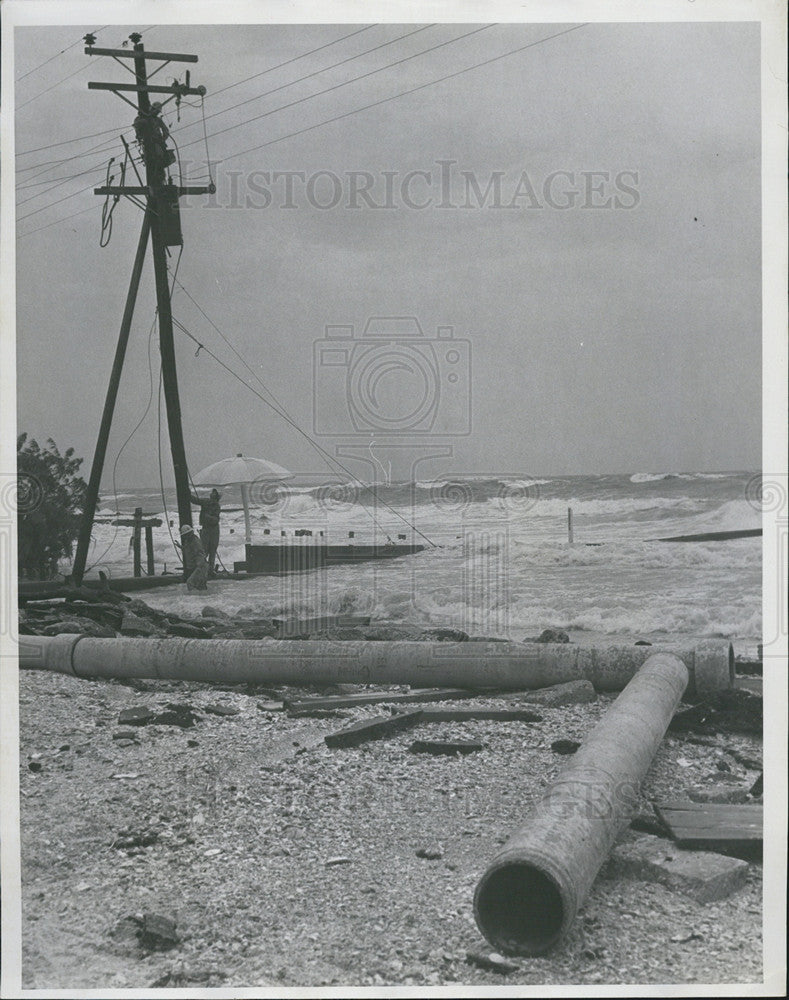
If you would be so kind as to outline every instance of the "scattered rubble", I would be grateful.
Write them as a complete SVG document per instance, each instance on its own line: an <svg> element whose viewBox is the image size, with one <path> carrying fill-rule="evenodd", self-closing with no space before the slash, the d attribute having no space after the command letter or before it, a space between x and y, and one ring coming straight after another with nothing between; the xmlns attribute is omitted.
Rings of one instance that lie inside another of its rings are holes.
<svg viewBox="0 0 789 1000"><path fill-rule="evenodd" d="M449 957L442 957L442 950L434 954L434 941L424 946L424 959L420 944L413 943L408 935L413 933L414 942L418 935L404 921L398 924L397 954L392 946L391 955L380 957L380 969L373 959L352 955L350 959L360 976L369 976L369 984L428 986L431 982L446 984L463 981L463 961L474 967L464 973L474 983L490 983L496 977L521 972L525 975L531 964L519 964L485 948L480 938L481 950L475 950L467 920L470 911L470 886L475 870L458 845L468 844L476 855L479 848L486 850L507 832L509 822L504 813L507 804L505 796L496 800L503 816L498 818L494 836L481 833L477 812L485 816L487 799L481 796L479 809L474 797L454 799L455 788L444 784L442 774L453 774L452 783L470 775L471 785L464 786L466 795L473 789L475 794L484 788L481 779L489 754L466 760L461 767L450 760L410 758L403 751L408 747L410 734L403 736L395 723L392 732L401 737L380 747L370 747L364 754L332 755L317 743L329 742L325 735L331 724L306 722L299 730L298 714L301 705L315 700L326 702L329 698L311 699L306 690L301 692L292 689L262 693L261 689L175 682L168 688L162 682L150 681L149 691L173 690L171 697L188 700L191 704L163 703L149 694L150 705L135 706L130 718L121 719L129 709L118 711L125 704L138 700L136 694L119 684L74 682L73 679L59 678L57 683L79 684L81 690L99 691L106 685L117 694L116 700L97 709L95 722L112 728L93 730L93 719L88 715L93 752L106 755L103 760L113 760L110 765L101 767L101 779L123 801L126 812L123 819L104 829L103 854L109 856L119 871L131 874L134 892L157 892L148 897L125 898L124 910L114 910L108 924L126 909L164 907L189 927L189 934L178 935L173 917L152 912L124 918L130 946L141 960L144 959L151 985L172 987L219 985L229 977L235 983L242 964L243 949L235 949L238 938L220 934L221 952L214 950L213 923L207 929L198 928L194 917L182 908L184 897L165 895L172 892L172 882L164 875L164 863L172 864L171 848L191 844L177 860L188 865L195 858L195 888L218 896L213 898L211 919L224 921L224 905L236 906L243 894L237 889L226 898L217 887L238 862L234 853L240 843L238 830L230 838L220 834L204 804L198 807L206 816L205 825L193 825L176 831L174 838L170 827L162 827L157 810L169 811L166 777L151 765L153 755L173 746L196 775L216 754L220 739L229 734L235 739L238 732L263 737L251 744L256 749L244 754L244 762L228 760L229 773L238 785L222 785L218 792L225 796L220 808L230 831L254 814L257 836L272 885L279 892L292 883L283 880L283 871L304 863L316 865L320 879L337 885L331 890L339 911L354 905L354 899L369 900L379 912L388 914L401 904L394 902L398 893L382 870L377 878L354 850L355 840L318 830L318 846L310 844L306 852L301 837L304 831L300 811L305 808L299 796L307 791L319 801L340 802L345 791L343 784L350 761L356 780L391 781L392 788L409 785L408 794L417 796L414 801L422 807L430 796L446 795L447 807L462 803L468 818L461 823L469 828L461 830L461 825L453 829L451 864L434 838L444 839L445 831L425 824L426 811L422 808L415 815L420 822L411 829L407 840L404 837L392 841L420 880L440 879L441 889L435 894L437 927L451 928L457 936L451 944L441 944L450 949ZM343 690L335 697L350 700L356 693L362 695L347 705L356 725L347 728L358 730L371 722L385 722L388 726L410 715L415 717L415 723L453 722L458 738L453 731L447 738L426 739L422 743L456 746L473 744L477 750L489 746L500 760L513 757L514 748L525 745L522 734L527 734L530 748L537 746L541 755L535 765L542 774L547 768L562 766L555 758L552 766L550 750L554 744L575 744L575 740L551 740L563 732L572 732L585 739L585 721L590 713L595 717L598 697L587 680L530 692L513 692L493 695L491 692L455 691L455 692L401 691L368 688L361 692ZM664 921L668 929L662 939L680 947L675 950L691 955L727 947L716 942L718 927L713 935L695 911L687 908L709 900L711 907L745 885L748 869L758 872L758 867L717 852L686 850L666 839L667 828L643 803L632 820L631 828L652 835L648 839L658 841L665 861L654 860L648 852L639 862L641 874L635 874L629 857L622 868L617 853L630 846L626 842L615 848L609 872L655 884L627 889L626 884L602 880L597 904L611 907L611 922L614 935L629 934L631 924L621 923L621 894L633 907L634 892L676 892L688 900L678 905L679 918L673 923L661 896L648 896L660 904L655 919ZM662 763L661 781L674 781L677 793L688 785L688 797L692 789L707 793L711 805L719 804L714 797L728 792L745 793L747 802L762 793L761 779L754 780L762 766L758 742L752 736L761 736L761 729L708 729L705 722L700 730L688 728L666 742L673 749ZM323 941L320 922L309 925L302 912L309 903L309 879L293 876L298 896L289 897L287 908L274 903L265 918L271 921L270 937L282 949L283 961L305 948L308 962L313 962L313 953L320 953L320 947L314 943ZM608 950L597 941L582 941L573 952L552 955L561 970L557 975L571 976L574 970L581 970L581 982L603 981L588 977L578 957L597 963L594 975L614 977L610 981L626 981L610 968L613 938L602 939ZM186 734L158 731L153 741L142 733L143 726L168 724L177 728L183 722L165 721L168 712L182 719L192 718L183 728L189 729L202 719L200 742L204 748L192 754L185 747L198 748L198 740L185 739ZM54 749L45 751L46 771L42 778L26 778L29 789L46 789L54 769L65 766L54 756ZM235 619L206 606L202 619L208 629L228 629ZM56 748L65 737L78 753L81 739L70 728L48 737L49 742L38 745ZM406 703L455 699L457 704L396 712L394 706ZM368 704L392 704L392 714L359 721L359 716ZM304 985L331 985L316 964L311 964ZM287 913L292 909L296 919L294 926L317 930L307 941L287 926ZM184 964L162 954L158 966L147 966L157 955L184 946ZM294 968L280 969L279 982L299 986ZM167 634L175 634L169 630L179 625L171 614L163 622L150 619L151 627L167 629ZM646 936L654 933L654 926L632 916L637 933ZM683 751L690 767L680 769L675 761L677 748L689 744ZM563 711L555 713L547 710L543 716L520 706L525 702L541 710L561 706ZM140 825L123 826L129 821L131 808L141 809ZM374 792L362 785L362 802L372 809ZM729 737L728 744L721 737L713 738L718 731L744 733L744 737ZM150 816L144 811L151 793L162 802L154 806ZM387 778L382 778L382 771L371 769L371 762L385 760ZM358 819L351 809L340 814L346 823L353 824ZM724 780L723 783L710 781L709 787L703 784L710 770ZM204 961L203 952L193 950L199 946L192 938L196 933L200 948L212 950L210 960ZM671 795L671 785L663 785L650 795ZM352 870L334 874L323 870L353 864ZM139 768L140 772L112 774L110 769ZM235 910L233 920L244 926L244 911ZM225 691L238 703L220 703L209 699L225 698ZM245 796L255 789L254 807L245 805ZM468 707L460 699L478 699L481 707ZM271 984L277 982L277 963L270 968ZM28 766L33 770L42 770L42 763L30 759ZM414 863L414 854L425 862L443 860L441 864L421 864ZM608 933L607 920L599 918L600 933ZM652 962L663 961L658 950L650 953ZM543 721L543 726L533 728L519 723ZM282 754L270 745L282 738ZM110 883L116 891L127 891L123 883ZM115 747L132 746L131 752L115 752ZM186 822L202 824L201 813ZM544 975L547 964L539 966L534 975ZM394 806L387 805L387 816L395 818ZM239 777L234 769L242 765L246 773ZM122 934L113 932L113 939L120 945ZM250 913L257 928L260 913ZM694 942L705 942L703 949L690 947ZM111 611L115 610L115 620L120 620L115 606L104 604ZM452 811L448 812L448 828L453 828ZM751 702L743 702L751 720ZM332 799L333 788L340 788L338 799ZM42 791L31 791L31 795L42 798ZM380 919L381 926L390 929L387 920ZM79 760L72 752L65 760ZM607 696L601 695L599 701L605 706ZM247 696L256 698L255 703L244 701ZM699 862L699 858L712 858L713 862ZM282 709L289 705L291 712L287 716ZM686 803L707 807L707 802ZM79 616L84 622L90 620L88 614ZM485 736L485 742L468 737ZM263 625L250 625L250 629L267 627ZM330 952L333 963L338 950ZM230 720L227 724L220 720L225 715ZM108 777L126 780L120 784ZM154 862L148 880L148 865ZM719 768L720 761L731 769ZM201 831L210 831L210 840ZM726 714L726 708L713 709ZM201 860L204 858L215 858L213 862ZM104 614L101 603L95 605ZM404 764L397 764L398 754ZM362 887L354 885L361 878ZM355 893L369 893L355 898ZM112 830L118 830L113 841ZM308 887L303 897L302 886ZM200 868L209 875L196 872ZM137 610L131 613L142 618ZM415 849L421 841L425 846ZM530 978L516 981L532 982ZM298 755L315 750L300 758ZM744 805L738 808L758 808ZM89 897L79 897L81 903ZM404 910L410 918L407 904Z"/></svg>
<svg viewBox="0 0 789 1000"><path fill-rule="evenodd" d="M699 803L705 802L718 803L745 803L749 797L749 789L745 787L726 784L710 788L698 787L693 787L686 789L686 794L691 801Z"/></svg>
<svg viewBox="0 0 789 1000"><path fill-rule="evenodd" d="M466 960L468 964L474 965L482 969L495 972L503 975L507 975L517 971L521 966L509 959L505 958L496 952L486 953L471 951L467 953Z"/></svg>
<svg viewBox="0 0 789 1000"><path fill-rule="evenodd" d="M737 733L750 733L761 736L763 731L763 698L758 694L737 687L727 690L717 691L688 708L678 711L674 716L669 726L669 732L691 732L714 733L720 732Z"/></svg>
<svg viewBox="0 0 789 1000"><path fill-rule="evenodd" d="M130 709L124 710L118 715L118 724L139 726L154 725L174 725L183 728L192 728L200 717L190 705L167 703L164 711L156 713L146 706L141 706Z"/></svg>
<svg viewBox="0 0 789 1000"><path fill-rule="evenodd" d="M707 903L724 898L745 885L749 865L745 861L710 852L685 851L671 845L667 846L665 841L649 835L641 835L637 840L617 846L612 853L611 864L617 874L645 881L659 882L674 891L679 891L700 903Z"/></svg>
<svg viewBox="0 0 789 1000"><path fill-rule="evenodd" d="M594 702L597 698L597 694L591 681L584 679L579 679L532 691L517 693L518 700L538 704L545 707L561 707L569 705L582 704Z"/></svg>
<svg viewBox="0 0 789 1000"><path fill-rule="evenodd" d="M441 860L444 856L444 850L439 844L434 846L422 847L416 850L416 857L428 860Z"/></svg>
<svg viewBox="0 0 789 1000"><path fill-rule="evenodd" d="M156 914L147 913L144 914L139 936L140 946L148 951L157 951L170 950L180 942L176 931L176 922L170 918Z"/></svg>
<svg viewBox="0 0 789 1000"><path fill-rule="evenodd" d="M564 630L548 628L543 630L539 637L533 638L524 638L522 641L526 643L569 643L570 639L568 635Z"/></svg>
<svg viewBox="0 0 789 1000"><path fill-rule="evenodd" d="M155 713L149 708L145 706L139 706L121 711L118 717L118 724L123 725L135 725L139 726L144 725L153 719Z"/></svg>

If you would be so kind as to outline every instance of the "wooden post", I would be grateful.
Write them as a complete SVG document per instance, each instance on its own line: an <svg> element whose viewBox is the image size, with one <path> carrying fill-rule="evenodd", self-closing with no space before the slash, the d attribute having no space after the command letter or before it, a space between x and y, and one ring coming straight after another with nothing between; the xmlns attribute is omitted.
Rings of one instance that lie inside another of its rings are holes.
<svg viewBox="0 0 789 1000"><path fill-rule="evenodd" d="M142 121L141 130L147 184L152 193L149 197L149 213L151 217L151 236L156 290L162 375L166 407L168 429L172 455L180 525L192 525L192 510L181 421L181 412L177 378L169 284L165 246L160 218L152 209L165 184L164 165L155 150L155 139L149 118L151 108L147 90L147 76L146 59L143 45L137 40L134 46L134 61L138 90L138 107Z"/></svg>
<svg viewBox="0 0 789 1000"><path fill-rule="evenodd" d="M145 211L121 324L119 336L96 444L80 527L75 556L71 576L72 584L80 587L84 574L106 451L129 335L139 285L147 249L150 230L150 213Z"/></svg>
<svg viewBox="0 0 789 1000"><path fill-rule="evenodd" d="M568 506L568 541L569 545L573 545L574 541L573 528L573 515L572 508Z"/></svg>
<svg viewBox="0 0 789 1000"><path fill-rule="evenodd" d="M138 577L142 576L141 560L141 538L142 516L142 507L136 507L134 513L133 542L133 561L134 559L133 573L134 577Z"/></svg>
<svg viewBox="0 0 789 1000"><path fill-rule="evenodd" d="M135 122L135 131L142 148L146 171L146 186L136 187L106 185L93 191L104 196L137 195L146 197L147 203L133 271L91 471L71 578L73 584L80 585L83 577L107 443L133 311L149 236L152 242L158 308L163 379L178 501L180 524L192 524L176 373L165 243L181 245L180 226L175 239L171 212L169 228L163 221L162 207L166 199L183 194L215 193L213 181L205 188L166 185L165 130L152 116L149 93L169 94L171 99L191 95L205 96L205 87L189 87L189 73L185 87L174 80L171 86L149 86L146 57L163 62L154 73L170 62L197 62L197 55L164 52L146 53L139 33L132 33L133 50L94 48L95 36L87 33L85 54L133 60L136 81L134 85L88 82L88 89L113 91L120 97L120 91L136 92L138 116Z"/></svg>
<svg viewBox="0 0 789 1000"><path fill-rule="evenodd" d="M147 573L150 577L154 575L154 556L152 530L152 524L148 523L145 526L146 553L147 561Z"/></svg>
<svg viewBox="0 0 789 1000"><path fill-rule="evenodd" d="M247 483L241 483L241 493L243 505L245 529L245 545L251 544L252 540L251 526L249 506L249 488Z"/></svg>

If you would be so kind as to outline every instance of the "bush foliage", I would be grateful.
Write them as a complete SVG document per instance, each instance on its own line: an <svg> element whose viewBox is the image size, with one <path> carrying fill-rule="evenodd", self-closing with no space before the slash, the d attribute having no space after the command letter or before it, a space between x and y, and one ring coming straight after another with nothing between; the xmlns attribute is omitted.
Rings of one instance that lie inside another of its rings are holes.
<svg viewBox="0 0 789 1000"><path fill-rule="evenodd" d="M33 439L28 441L27 434L22 434L17 441L18 566L20 577L31 579L50 579L58 574L58 560L72 556L73 543L78 536L80 517L88 484L77 474L84 459L74 457L74 448L69 448L62 456L52 438L44 449Z"/></svg>

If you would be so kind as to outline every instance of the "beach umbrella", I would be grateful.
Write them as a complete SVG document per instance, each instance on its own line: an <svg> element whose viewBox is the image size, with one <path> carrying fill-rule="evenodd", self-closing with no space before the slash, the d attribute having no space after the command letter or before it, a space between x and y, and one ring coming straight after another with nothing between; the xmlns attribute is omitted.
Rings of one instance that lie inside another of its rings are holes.
<svg viewBox="0 0 789 1000"><path fill-rule="evenodd" d="M237 454L233 457L215 462L200 471L193 479L194 486L225 486L240 485L245 521L245 540L248 545L251 541L251 528L249 510L249 485L255 483L287 480L293 478L293 473L271 461Z"/></svg>

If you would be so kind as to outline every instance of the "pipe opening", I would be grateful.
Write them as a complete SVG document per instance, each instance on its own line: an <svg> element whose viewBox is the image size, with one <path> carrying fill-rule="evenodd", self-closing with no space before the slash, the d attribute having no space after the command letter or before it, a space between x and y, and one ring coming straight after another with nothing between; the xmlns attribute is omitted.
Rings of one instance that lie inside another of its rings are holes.
<svg viewBox="0 0 789 1000"><path fill-rule="evenodd" d="M547 874L530 864L523 862L511 862L498 867L485 876L478 887L475 905L477 921L481 931L489 941L506 954L535 955L548 950L560 937L564 919L564 907L558 886Z"/></svg>

